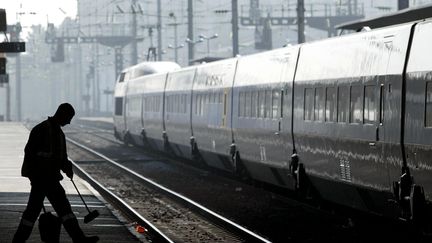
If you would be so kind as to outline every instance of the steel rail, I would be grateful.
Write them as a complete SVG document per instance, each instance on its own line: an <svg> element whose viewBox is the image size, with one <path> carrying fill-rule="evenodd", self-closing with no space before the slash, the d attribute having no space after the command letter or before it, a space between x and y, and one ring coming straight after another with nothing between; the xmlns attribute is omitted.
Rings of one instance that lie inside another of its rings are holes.
<svg viewBox="0 0 432 243"><path fill-rule="evenodd" d="M168 237L149 221L146 219L119 197L105 187L97 181L80 167L77 163L70 159L73 165L77 170L79 176L85 180L99 192L106 199L116 206L116 210L117 209L124 213L129 217L145 228L148 232L149 238L151 238L152 242L169 243L173 243L175 242Z"/></svg>
<svg viewBox="0 0 432 243"><path fill-rule="evenodd" d="M86 146L81 144L70 138L65 138L70 142L75 145L96 155L122 170L132 175L136 178L140 180L157 189L162 191L168 195L177 199L181 199L181 201L189 206L191 206L200 212L204 216L212 219L220 223L230 231L240 236L249 242L262 242L269 243L272 242L259 235L234 222L226 218L196 202L176 192L169 189L164 186L157 183L152 180L141 175L135 172L102 154Z"/></svg>

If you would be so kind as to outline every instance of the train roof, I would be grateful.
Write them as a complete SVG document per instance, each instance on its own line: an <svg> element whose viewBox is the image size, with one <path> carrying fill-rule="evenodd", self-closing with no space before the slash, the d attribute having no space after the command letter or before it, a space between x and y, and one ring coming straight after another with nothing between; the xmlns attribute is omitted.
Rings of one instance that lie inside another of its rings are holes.
<svg viewBox="0 0 432 243"><path fill-rule="evenodd" d="M164 73L180 69L180 65L174 62L162 61L158 61L160 62L143 62L127 68L122 71L129 74L129 79L133 79L142 76L158 73Z"/></svg>
<svg viewBox="0 0 432 243"><path fill-rule="evenodd" d="M375 29L376 28L388 27L394 25L402 24L415 21L415 22L423 20L432 17L432 4L428 4L420 7L409 8L393 13L377 17L373 17L371 18L358 20L341 24L336 26L336 28L341 29L358 30L365 26Z"/></svg>

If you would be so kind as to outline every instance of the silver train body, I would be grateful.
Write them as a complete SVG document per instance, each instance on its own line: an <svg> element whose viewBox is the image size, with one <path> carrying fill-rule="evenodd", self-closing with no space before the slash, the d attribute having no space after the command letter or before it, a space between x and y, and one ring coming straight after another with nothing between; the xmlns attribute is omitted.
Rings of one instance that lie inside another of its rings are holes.
<svg viewBox="0 0 432 243"><path fill-rule="evenodd" d="M120 139L136 145L149 147L188 159L201 159L210 166L248 176L254 179L285 188L300 191L312 188L324 199L358 209L397 217L402 216L409 219L432 220L425 217L432 199L432 60L432 21L421 21L338 37L236 58L118 81L115 92L115 134Z"/></svg>

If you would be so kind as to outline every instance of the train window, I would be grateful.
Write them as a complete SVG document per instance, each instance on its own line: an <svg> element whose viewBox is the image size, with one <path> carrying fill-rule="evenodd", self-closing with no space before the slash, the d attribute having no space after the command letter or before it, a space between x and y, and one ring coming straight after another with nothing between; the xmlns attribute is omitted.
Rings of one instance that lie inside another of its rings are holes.
<svg viewBox="0 0 432 243"><path fill-rule="evenodd" d="M172 102L172 112L175 113L177 112L178 103L177 101L178 95L173 95L171 96L172 100L171 98Z"/></svg>
<svg viewBox="0 0 432 243"><path fill-rule="evenodd" d="M116 97L115 100L115 115L120 116L123 114L123 97Z"/></svg>
<svg viewBox="0 0 432 243"><path fill-rule="evenodd" d="M265 91L259 91L258 96L258 117L263 118L265 117L265 108L264 110L265 106Z"/></svg>
<svg viewBox="0 0 432 243"><path fill-rule="evenodd" d="M283 112L284 108L284 96L286 93L285 94L283 89L282 88L280 95L280 118L283 118L284 110Z"/></svg>
<svg viewBox="0 0 432 243"><path fill-rule="evenodd" d="M314 102L313 104L314 98L314 89L310 88L306 88L304 92L304 120L313 120L313 110Z"/></svg>
<svg viewBox="0 0 432 243"><path fill-rule="evenodd" d="M349 115L348 117L349 111L349 87L347 86L340 86L342 87L338 87L338 96L337 100L338 104L337 111L337 118L338 122L348 122Z"/></svg>
<svg viewBox="0 0 432 243"><path fill-rule="evenodd" d="M427 82L426 89L426 101L425 122L425 126L428 127L432 127L432 82Z"/></svg>
<svg viewBox="0 0 432 243"><path fill-rule="evenodd" d="M251 99L251 117L256 118L258 113L257 111L258 107L258 93L257 91L253 91L251 95L252 96Z"/></svg>
<svg viewBox="0 0 432 243"><path fill-rule="evenodd" d="M204 110L206 101L206 97L205 94L201 94L201 97L200 104L201 102L200 107L200 115L203 116L204 114Z"/></svg>
<svg viewBox="0 0 432 243"><path fill-rule="evenodd" d="M205 105L206 105L210 104L211 100L210 94L211 95L209 92L207 95L206 93L206 98Z"/></svg>
<svg viewBox="0 0 432 243"><path fill-rule="evenodd" d="M362 123L363 116L363 112L362 105L363 105L362 94L363 87L358 85L351 87L350 96L350 123Z"/></svg>
<svg viewBox="0 0 432 243"><path fill-rule="evenodd" d="M152 103L151 97L146 97L146 111L151 111L151 107Z"/></svg>
<svg viewBox="0 0 432 243"><path fill-rule="evenodd" d="M249 91L246 92L245 111L245 117L251 117L251 92Z"/></svg>
<svg viewBox="0 0 432 243"><path fill-rule="evenodd" d="M187 111L187 94L184 94L182 95L183 99L183 108L182 113L186 113Z"/></svg>
<svg viewBox="0 0 432 243"><path fill-rule="evenodd" d="M149 110L150 112L154 112L155 101L153 96L150 96L149 99Z"/></svg>
<svg viewBox="0 0 432 243"><path fill-rule="evenodd" d="M268 118L272 118L272 101L271 94L272 96L271 90L266 90L265 93L265 117Z"/></svg>
<svg viewBox="0 0 432 243"><path fill-rule="evenodd" d="M227 93L224 93L223 98L223 108L224 106L223 110L224 120L227 112Z"/></svg>
<svg viewBox="0 0 432 243"><path fill-rule="evenodd" d="M377 121L377 117L376 90L376 86L374 85L366 85L364 89L365 94L364 97L364 123L367 124L373 124Z"/></svg>
<svg viewBox="0 0 432 243"><path fill-rule="evenodd" d="M198 111L198 95L196 93L192 96L194 96L193 105L194 114L196 115Z"/></svg>
<svg viewBox="0 0 432 243"><path fill-rule="evenodd" d="M172 109L173 113L178 113L179 102L178 100L179 96L177 95L173 95L172 98L173 102Z"/></svg>
<svg viewBox="0 0 432 243"><path fill-rule="evenodd" d="M245 99L244 101L245 96L244 92L240 92L239 95L239 108L238 106L239 117L244 117L244 111Z"/></svg>
<svg viewBox="0 0 432 243"><path fill-rule="evenodd" d="M336 88L334 87L330 87L326 88L325 110L325 121L330 122L336 122L337 114L336 92Z"/></svg>
<svg viewBox="0 0 432 243"><path fill-rule="evenodd" d="M202 98L202 94L198 94L197 107L197 115L200 116L201 114Z"/></svg>
<svg viewBox="0 0 432 243"><path fill-rule="evenodd" d="M166 99L165 97L166 101L166 112L170 112L170 96L166 95Z"/></svg>
<svg viewBox="0 0 432 243"><path fill-rule="evenodd" d="M272 117L275 118L279 118L279 103L280 91L276 89L272 91Z"/></svg>
<svg viewBox="0 0 432 243"><path fill-rule="evenodd" d="M181 94L178 94L178 106L177 113L183 113L183 98Z"/></svg>
<svg viewBox="0 0 432 243"><path fill-rule="evenodd" d="M119 83L124 82L125 76L125 72L122 72L119 77L119 82L118 80Z"/></svg>
<svg viewBox="0 0 432 243"><path fill-rule="evenodd" d="M382 125L384 120L384 93L385 95L384 90L384 84L381 84L380 87L380 104L379 113L380 113L379 117L380 121L380 125Z"/></svg>
<svg viewBox="0 0 432 243"><path fill-rule="evenodd" d="M144 107L144 111L148 111L148 101L146 97L143 98Z"/></svg>
<svg viewBox="0 0 432 243"><path fill-rule="evenodd" d="M325 98L324 88L320 87L315 89L314 106L314 117L316 121L324 121L324 116Z"/></svg>
<svg viewBox="0 0 432 243"><path fill-rule="evenodd" d="M174 112L174 99L172 98L174 98L171 94L170 96L168 96L167 104L168 106L168 110L166 111L170 112Z"/></svg>
<svg viewBox="0 0 432 243"><path fill-rule="evenodd" d="M178 113L179 109L179 104L180 106L179 101L179 95L175 95L173 96L174 100L174 104L173 111L174 113Z"/></svg>

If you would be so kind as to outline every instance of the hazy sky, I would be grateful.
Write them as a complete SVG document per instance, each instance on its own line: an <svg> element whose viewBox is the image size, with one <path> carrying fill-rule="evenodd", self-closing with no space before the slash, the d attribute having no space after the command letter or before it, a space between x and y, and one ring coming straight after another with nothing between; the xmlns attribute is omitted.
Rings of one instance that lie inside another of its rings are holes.
<svg viewBox="0 0 432 243"><path fill-rule="evenodd" d="M7 19L7 23L10 25L16 23L17 19L20 21L22 26L30 26L34 24L41 24L45 26L48 21L55 24L55 25L59 25L65 17L69 16L74 18L76 16L77 0L0 0L0 8L6 9Z"/></svg>

